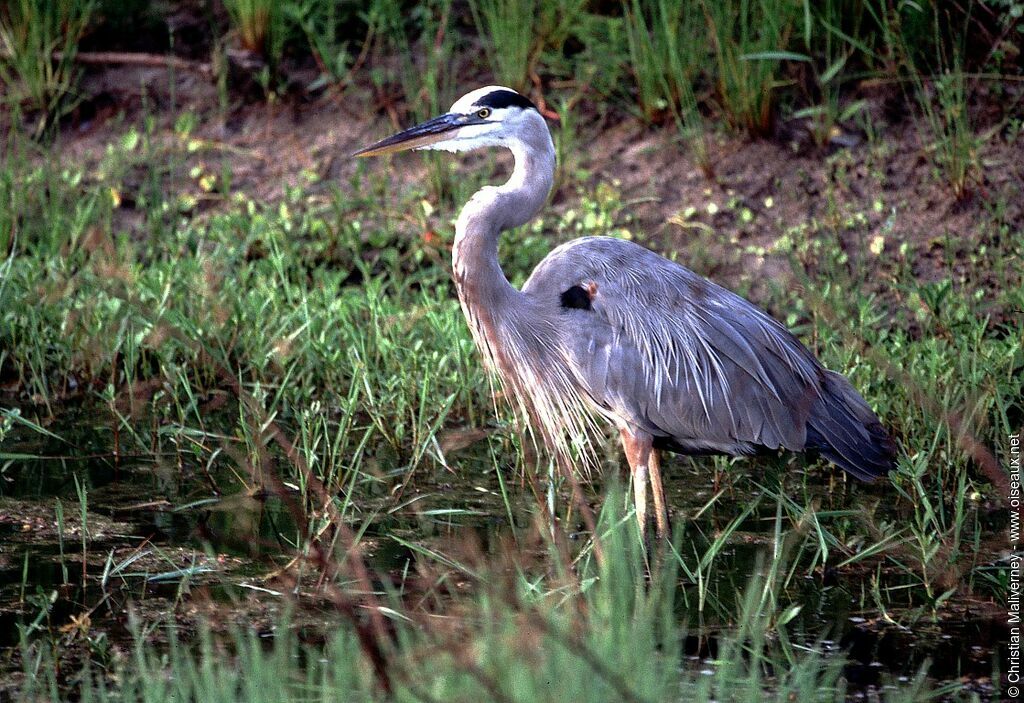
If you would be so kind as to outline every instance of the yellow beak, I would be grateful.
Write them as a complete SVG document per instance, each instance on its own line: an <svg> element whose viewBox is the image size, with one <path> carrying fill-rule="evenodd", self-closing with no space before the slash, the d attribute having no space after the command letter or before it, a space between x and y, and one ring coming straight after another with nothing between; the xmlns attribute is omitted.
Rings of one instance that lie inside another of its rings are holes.
<svg viewBox="0 0 1024 703"><path fill-rule="evenodd" d="M353 157L362 157L377 156L425 147L444 140L449 137L451 132L466 123L466 117L462 115L447 113L388 137L354 153Z"/></svg>

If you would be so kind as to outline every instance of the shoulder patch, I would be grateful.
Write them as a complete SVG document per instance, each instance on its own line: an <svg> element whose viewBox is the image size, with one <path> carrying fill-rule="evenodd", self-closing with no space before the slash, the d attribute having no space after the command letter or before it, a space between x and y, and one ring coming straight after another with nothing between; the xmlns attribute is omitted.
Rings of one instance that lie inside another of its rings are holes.
<svg viewBox="0 0 1024 703"><path fill-rule="evenodd" d="M536 110L536 106L527 98L511 90L495 90L483 96L476 101L476 105L493 109L501 109L513 106L519 107L523 109L532 109Z"/></svg>
<svg viewBox="0 0 1024 703"><path fill-rule="evenodd" d="M578 285L574 285L559 295L562 308L572 309L591 310L591 296L586 289Z"/></svg>

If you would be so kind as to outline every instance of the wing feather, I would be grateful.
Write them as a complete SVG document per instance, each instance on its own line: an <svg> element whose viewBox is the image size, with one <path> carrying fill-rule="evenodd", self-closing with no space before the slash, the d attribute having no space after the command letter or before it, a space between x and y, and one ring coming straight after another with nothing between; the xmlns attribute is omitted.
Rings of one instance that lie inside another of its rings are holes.
<svg viewBox="0 0 1024 703"><path fill-rule="evenodd" d="M807 418L818 397L823 370L815 359L783 326L745 300L678 265L630 242L608 238L585 238L562 246L541 263L524 288L525 294L551 296L573 284L596 289L590 310L567 310L563 349L565 360L593 400L629 424L695 449L747 454L758 446L799 450L805 447Z"/></svg>

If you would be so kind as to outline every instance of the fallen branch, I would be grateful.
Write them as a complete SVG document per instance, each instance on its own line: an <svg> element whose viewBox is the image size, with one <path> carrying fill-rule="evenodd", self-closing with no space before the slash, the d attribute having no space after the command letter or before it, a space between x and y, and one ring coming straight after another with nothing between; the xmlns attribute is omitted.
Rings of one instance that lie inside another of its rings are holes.
<svg viewBox="0 0 1024 703"><path fill-rule="evenodd" d="M102 51L98 52L75 52L70 56L71 60L82 64L97 65L117 64L156 67L192 71L207 74L212 74L212 68L210 63L194 61L171 55L164 55L136 52L113 52ZM64 52L54 52L52 56L55 61L62 61L66 58ZM10 51L0 51L0 58L5 59L11 58Z"/></svg>

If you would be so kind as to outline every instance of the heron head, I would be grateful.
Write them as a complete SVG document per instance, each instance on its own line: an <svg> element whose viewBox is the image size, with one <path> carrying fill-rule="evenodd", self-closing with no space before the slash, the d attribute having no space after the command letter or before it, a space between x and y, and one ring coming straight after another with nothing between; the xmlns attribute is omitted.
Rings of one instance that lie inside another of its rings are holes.
<svg viewBox="0 0 1024 703"><path fill-rule="evenodd" d="M444 150L454 152L471 150L485 147L506 146L522 132L538 122L543 127L543 119L532 102L512 89L499 86L487 86L468 93L454 103L448 112L377 142L355 153L357 157L375 156L413 149Z"/></svg>

